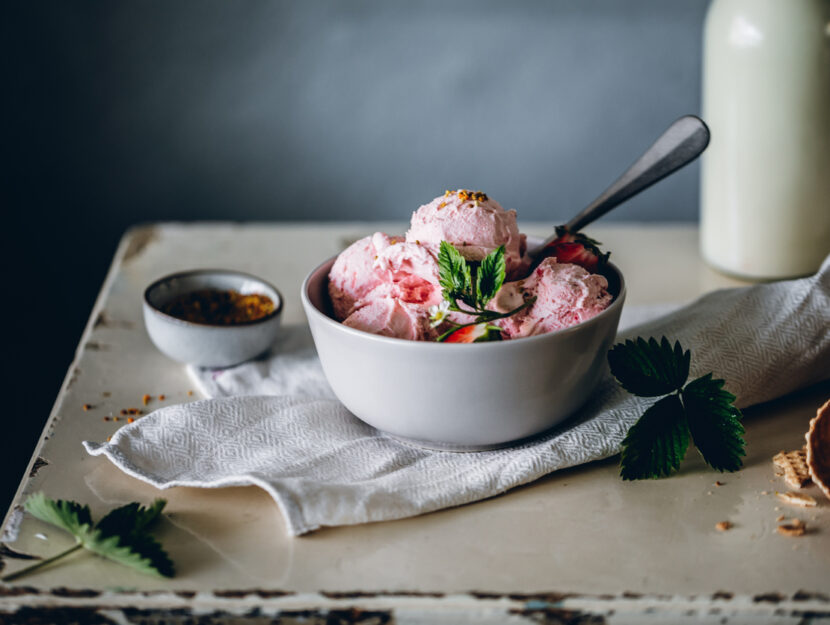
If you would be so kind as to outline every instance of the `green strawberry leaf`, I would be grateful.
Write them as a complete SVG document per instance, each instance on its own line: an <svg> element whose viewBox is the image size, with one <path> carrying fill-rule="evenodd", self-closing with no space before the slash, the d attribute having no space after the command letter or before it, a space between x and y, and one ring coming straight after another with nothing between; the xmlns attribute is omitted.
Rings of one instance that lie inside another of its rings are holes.
<svg viewBox="0 0 830 625"><path fill-rule="evenodd" d="M166 504L163 499L156 499L150 506L146 508L135 502L112 510L94 526L106 536L110 536L130 532L143 532L151 527L159 518Z"/></svg>
<svg viewBox="0 0 830 625"><path fill-rule="evenodd" d="M681 393L693 441L708 465L719 471L737 471L742 465L741 457L745 455L745 444L742 436L745 431L740 422L742 414L733 404L736 396L723 389L724 380L712 378L712 372L690 382Z"/></svg>
<svg viewBox="0 0 830 625"><path fill-rule="evenodd" d="M88 506L83 506L75 502L49 499L40 492L29 497L24 504L25 510L40 520L69 532L76 540L76 546L61 553L6 576L1 581L11 581L60 559L82 548L144 573L170 577L174 575L174 566L168 555L149 532L149 528L157 521L165 505L165 501L159 499L146 509L135 502L112 510L94 526Z"/></svg>
<svg viewBox="0 0 830 625"><path fill-rule="evenodd" d="M689 442L689 430L683 408L678 396L674 394L663 398L651 406L629 430L622 444L623 448L621 458L621 476L625 480L665 477L677 470L686 452Z"/></svg>
<svg viewBox="0 0 830 625"><path fill-rule="evenodd" d="M77 537L78 535L91 529L92 521L89 506L82 506L76 502L63 500L53 500L48 498L42 493L36 493L28 498L24 504L24 509L37 519L58 527Z"/></svg>
<svg viewBox="0 0 830 625"><path fill-rule="evenodd" d="M119 535L105 536L95 529L90 539L83 544L87 549L101 556L137 570L143 573L169 577L174 576L174 569L173 564L169 557L158 542L149 533L137 533L127 536Z"/></svg>
<svg viewBox="0 0 830 625"><path fill-rule="evenodd" d="M156 573L170 578L174 573L173 563L155 539L147 531L158 519L166 502L157 498L149 508L144 508L137 503L133 503L114 509L99 521L95 529L100 535L101 540L88 548L99 554L147 573ZM114 543L109 539L116 538Z"/></svg>
<svg viewBox="0 0 830 625"><path fill-rule="evenodd" d="M647 341L639 337L635 341L629 340L615 346L609 351L608 358L612 374L625 389L631 393L643 397L652 397L664 395L681 389L688 378L691 354L688 350L684 353L678 341L673 347L664 336L659 344L653 337Z"/></svg>

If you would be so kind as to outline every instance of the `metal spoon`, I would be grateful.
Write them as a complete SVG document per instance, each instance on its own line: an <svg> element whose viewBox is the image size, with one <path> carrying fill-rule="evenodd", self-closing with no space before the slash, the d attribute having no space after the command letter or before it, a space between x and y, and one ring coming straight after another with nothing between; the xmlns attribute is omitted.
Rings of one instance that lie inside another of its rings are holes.
<svg viewBox="0 0 830 625"><path fill-rule="evenodd" d="M547 246L559 238L562 228L571 233L576 232L622 203L696 159L705 149L709 143L710 133L706 124L699 118L693 115L687 115L675 121L629 169L624 173L591 204L560 228L540 245L530 250L528 254L532 257L539 256Z"/></svg>

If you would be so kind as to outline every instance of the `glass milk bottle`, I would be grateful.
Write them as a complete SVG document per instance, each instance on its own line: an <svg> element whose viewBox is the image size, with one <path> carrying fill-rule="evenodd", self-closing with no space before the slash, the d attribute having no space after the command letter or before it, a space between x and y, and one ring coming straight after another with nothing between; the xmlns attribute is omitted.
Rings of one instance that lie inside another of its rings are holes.
<svg viewBox="0 0 830 625"><path fill-rule="evenodd" d="M771 279L801 276L815 272L830 250L830 0L713 0L707 15L704 34L703 117L712 131L711 143L701 162L701 251L707 262L723 272L752 279Z"/></svg>

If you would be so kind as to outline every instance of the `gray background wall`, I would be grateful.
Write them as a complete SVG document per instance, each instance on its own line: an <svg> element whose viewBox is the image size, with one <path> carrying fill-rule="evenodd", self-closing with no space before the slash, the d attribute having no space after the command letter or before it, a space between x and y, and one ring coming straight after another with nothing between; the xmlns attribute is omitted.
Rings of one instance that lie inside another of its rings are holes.
<svg viewBox="0 0 830 625"><path fill-rule="evenodd" d="M481 188L525 219L560 223L594 197L678 115L699 112L701 27L708 0L334 1L111 0L98 2L22 0L2 3L2 56L4 257L19 284L49 296L49 305L35 306L17 321L7 346L15 391L5 431L17 444L4 444L0 472L16 483L57 390L120 235L131 223L156 220L406 219L414 208L450 187ZM697 216L697 168L695 164L609 215L607 220L694 220ZM11 496L11 484L1 494L1 504Z"/></svg>

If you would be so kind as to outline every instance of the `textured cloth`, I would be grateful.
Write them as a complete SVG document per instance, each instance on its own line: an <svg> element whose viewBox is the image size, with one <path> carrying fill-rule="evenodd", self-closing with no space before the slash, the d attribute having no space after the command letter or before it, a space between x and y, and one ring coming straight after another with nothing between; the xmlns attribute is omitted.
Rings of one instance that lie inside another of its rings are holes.
<svg viewBox="0 0 830 625"><path fill-rule="evenodd" d="M563 425L520 446L487 452L459 453L424 450L399 443L357 420L334 398L323 375L306 327L287 329L271 355L261 360L223 371L191 371L204 393L215 398L160 409L115 433L110 443L84 443L90 454L106 456L125 472L162 489L175 486L214 487L257 484L272 496L284 514L289 532L295 536L323 527L402 518L487 498L555 471L617 454L627 430L654 400L632 397L606 373L588 404ZM647 315L655 311L630 308L625 317L635 325L621 332L618 338L665 336L692 350L691 379L709 372L727 380L727 389L736 394L739 408L760 403L822 380L830 376L830 257L817 275L810 278L713 292L684 307L640 324L631 314Z"/></svg>

